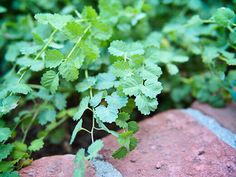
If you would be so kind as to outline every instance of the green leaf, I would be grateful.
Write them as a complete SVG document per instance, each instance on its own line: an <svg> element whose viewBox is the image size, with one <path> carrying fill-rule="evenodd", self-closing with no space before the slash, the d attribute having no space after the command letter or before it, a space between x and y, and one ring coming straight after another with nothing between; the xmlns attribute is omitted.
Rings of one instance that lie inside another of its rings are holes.
<svg viewBox="0 0 236 177"><path fill-rule="evenodd" d="M190 26L197 26L202 24L203 22L203 21L200 17L199 15L195 15L193 16L188 20L187 24L188 28Z"/></svg>
<svg viewBox="0 0 236 177"><path fill-rule="evenodd" d="M58 50L47 50L45 53L45 64L47 68L54 68L58 66L59 66L62 61L63 58L64 60L64 55Z"/></svg>
<svg viewBox="0 0 236 177"><path fill-rule="evenodd" d="M109 89L113 87L114 86L114 82L116 78L115 77L112 73L100 73L102 74L98 74L97 78L97 82L96 87L98 90Z"/></svg>
<svg viewBox="0 0 236 177"><path fill-rule="evenodd" d="M0 142L5 141L11 136L11 130L8 128L0 128Z"/></svg>
<svg viewBox="0 0 236 177"><path fill-rule="evenodd" d="M148 97L152 98L156 98L157 95L161 93L162 88L162 84L155 79L149 79L144 82L144 86L140 86L142 87L140 88L143 94Z"/></svg>
<svg viewBox="0 0 236 177"><path fill-rule="evenodd" d="M92 6L85 6L84 9L83 7L82 16L84 19L95 20L97 17L98 16L96 11L94 10Z"/></svg>
<svg viewBox="0 0 236 177"><path fill-rule="evenodd" d="M6 172L2 173L2 176L0 177L20 177L18 173L19 172L13 171L15 172Z"/></svg>
<svg viewBox="0 0 236 177"><path fill-rule="evenodd" d="M19 45L17 44L12 44L8 46L5 56L5 60L11 62L17 61L16 60L16 59L20 52L19 49Z"/></svg>
<svg viewBox="0 0 236 177"><path fill-rule="evenodd" d="M141 73L141 77L144 79L156 78L154 77L159 78L161 76L162 72L161 68L155 64L150 62L146 62L144 67L142 68Z"/></svg>
<svg viewBox="0 0 236 177"><path fill-rule="evenodd" d="M115 66L111 69L113 69L112 72L115 76L120 77L125 77L133 75L133 74L132 70L131 70L128 62L121 61L117 61L112 65Z"/></svg>
<svg viewBox="0 0 236 177"><path fill-rule="evenodd" d="M149 47L153 47L160 48L160 44L162 37L161 33L156 32L152 32L145 40L143 44L145 47L145 48Z"/></svg>
<svg viewBox="0 0 236 177"><path fill-rule="evenodd" d="M19 141L15 141L14 144L14 149L18 151L21 151L26 152L27 150L27 145Z"/></svg>
<svg viewBox="0 0 236 177"><path fill-rule="evenodd" d="M172 59L173 62L183 63L188 61L189 59L189 57L184 55L174 55Z"/></svg>
<svg viewBox="0 0 236 177"><path fill-rule="evenodd" d="M5 7L1 6L0 7L0 13L4 13L8 11L7 10Z"/></svg>
<svg viewBox="0 0 236 177"><path fill-rule="evenodd" d="M223 7L222 7L218 9L217 9L216 13L214 15L214 19L216 23L225 27L226 27L231 23L235 16L235 14L231 9Z"/></svg>
<svg viewBox="0 0 236 177"><path fill-rule="evenodd" d="M74 81L78 79L79 72L78 70L72 62L64 62L60 65L59 69L60 75L68 81Z"/></svg>
<svg viewBox="0 0 236 177"><path fill-rule="evenodd" d="M15 83L17 84L14 84L9 87L8 88L9 91L15 94L18 94L16 93L20 94L24 94L25 95L31 92L32 90L28 85L19 83Z"/></svg>
<svg viewBox="0 0 236 177"><path fill-rule="evenodd" d="M79 23L75 21L71 21L70 23L69 21L63 29L63 31L70 40L75 40L82 36L84 33L85 28Z"/></svg>
<svg viewBox="0 0 236 177"><path fill-rule="evenodd" d="M54 71L52 70L50 70L45 73L43 75L41 79L41 83L44 87L48 89L53 93L55 93L56 92L59 85L59 78L58 74Z"/></svg>
<svg viewBox="0 0 236 177"><path fill-rule="evenodd" d="M46 107L40 112L38 116L38 120L41 125L44 125L48 123L48 122L52 122L55 121L56 117L56 113L55 109L51 106L48 106Z"/></svg>
<svg viewBox="0 0 236 177"><path fill-rule="evenodd" d="M229 36L230 40L231 43L236 44L236 31L232 31Z"/></svg>
<svg viewBox="0 0 236 177"><path fill-rule="evenodd" d="M13 109L15 109L17 107L18 103L18 102L20 98L16 96L9 96L3 99L0 99L0 112L1 114L5 114L12 110Z"/></svg>
<svg viewBox="0 0 236 177"><path fill-rule="evenodd" d="M98 118L103 122L105 122L110 123L115 122L115 121L118 116L118 110L112 107L106 107L102 105L98 106L95 110L95 112Z"/></svg>
<svg viewBox="0 0 236 177"><path fill-rule="evenodd" d="M85 165L85 151L84 149L80 149L76 154L76 156L74 160L74 165L75 167L73 173L73 177L84 177L85 175L86 166Z"/></svg>
<svg viewBox="0 0 236 177"><path fill-rule="evenodd" d="M28 148L30 151L38 151L43 148L44 144L43 138L41 138L33 140Z"/></svg>
<svg viewBox="0 0 236 177"><path fill-rule="evenodd" d="M82 99L78 108L78 110L75 114L73 118L75 120L79 120L82 116L84 112L88 107L89 102L90 98L88 97L89 96L85 97Z"/></svg>
<svg viewBox="0 0 236 177"><path fill-rule="evenodd" d="M38 72L36 71L40 71L44 69L44 62L41 60L34 60L30 58L24 57L17 59L16 63L21 66L29 67L30 69L30 70Z"/></svg>
<svg viewBox="0 0 236 177"><path fill-rule="evenodd" d="M49 90L45 89L46 88L41 88L36 94L35 92L35 96L43 100L48 101L51 99L52 99L52 94L51 96Z"/></svg>
<svg viewBox="0 0 236 177"><path fill-rule="evenodd" d="M125 131L120 134L119 133L118 142L121 146L125 146L128 150L130 143L130 138L133 136L133 132L131 131Z"/></svg>
<svg viewBox="0 0 236 177"><path fill-rule="evenodd" d="M86 40L86 41L80 44L80 46L79 46L82 52L86 59L85 62L85 64L89 65L90 64L96 60L100 55L100 51L98 47L95 42L95 41L90 40Z"/></svg>
<svg viewBox="0 0 236 177"><path fill-rule="evenodd" d="M10 171L14 168L14 164L17 162L13 161L0 161L0 172L5 172L2 174L6 175L4 174L8 175L10 173L6 173ZM10 176L6 176L4 177L8 177Z"/></svg>
<svg viewBox="0 0 236 177"><path fill-rule="evenodd" d="M72 133L71 140L70 139L70 143L71 145L74 141L78 132L81 130L83 121L81 118L78 123L76 125Z"/></svg>
<svg viewBox="0 0 236 177"><path fill-rule="evenodd" d="M178 73L179 71L178 67L174 64L170 63L166 65L167 67L168 72L172 75L174 75Z"/></svg>
<svg viewBox="0 0 236 177"><path fill-rule="evenodd" d="M121 83L123 88L123 92L127 95L132 96L136 96L141 93L140 87L141 89L143 82L143 80L138 76L130 76L132 77L128 77L124 79L123 79Z"/></svg>
<svg viewBox="0 0 236 177"><path fill-rule="evenodd" d="M115 56L126 57L130 57L136 55L140 55L144 54L144 52L143 48L141 44L137 42L130 43L126 43L122 41L113 41L108 49L110 53L111 54Z"/></svg>
<svg viewBox="0 0 236 177"><path fill-rule="evenodd" d="M58 110L62 110L65 109L66 105L67 104L66 99L64 95L60 93L56 93L53 100L54 104Z"/></svg>
<svg viewBox="0 0 236 177"><path fill-rule="evenodd" d="M132 137L131 136L130 141L129 150L131 151L135 149L138 143L138 140L136 138Z"/></svg>
<svg viewBox="0 0 236 177"><path fill-rule="evenodd" d="M90 77L86 78L82 81L77 84L76 86L76 90L79 92L83 92L94 86L96 82L96 78L94 77Z"/></svg>
<svg viewBox="0 0 236 177"><path fill-rule="evenodd" d="M138 108L138 109L142 114L146 115L150 114L151 111L155 111L157 107L158 103L156 99L157 98L149 98L141 94L139 95L135 98L135 103Z"/></svg>
<svg viewBox="0 0 236 177"><path fill-rule="evenodd" d="M117 151L113 152L112 157L116 159L121 159L125 157L128 153L128 149L127 151L126 147L122 146L123 147L120 147Z"/></svg>
<svg viewBox="0 0 236 177"><path fill-rule="evenodd" d="M236 66L236 58L229 58L225 60L228 65L230 66L233 65L231 66Z"/></svg>
<svg viewBox="0 0 236 177"><path fill-rule="evenodd" d="M218 57L219 55L218 50L220 50L216 47L210 46L206 46L204 49L204 50L202 54L203 62L206 63L211 63L213 60L214 59Z"/></svg>
<svg viewBox="0 0 236 177"><path fill-rule="evenodd" d="M112 96L106 96L105 100L108 104L109 107L112 107L116 109L119 109L123 107L127 104L128 100L129 99L125 96L120 96L116 93L118 92L114 92L110 95Z"/></svg>
<svg viewBox="0 0 236 177"><path fill-rule="evenodd" d="M122 5L120 1L114 0L99 0L99 6L98 4L100 14L99 14L103 20L105 20L110 23L114 24L117 23L118 20L120 15L122 12Z"/></svg>
<svg viewBox="0 0 236 177"><path fill-rule="evenodd" d="M94 37L95 38L100 40L104 40L104 41L109 39L112 35L112 30L111 26L107 24L100 21L94 21L92 25L91 32Z"/></svg>
<svg viewBox="0 0 236 177"><path fill-rule="evenodd" d="M103 148L104 144L102 140L97 140L91 144L88 148L88 152L89 154L88 158L91 159L95 158L98 154L99 151Z"/></svg>
<svg viewBox="0 0 236 177"><path fill-rule="evenodd" d="M12 144L0 144L0 150L1 148L0 155L0 161L1 161L9 156L11 152L13 147Z"/></svg>
<svg viewBox="0 0 236 177"><path fill-rule="evenodd" d="M93 107L94 107L98 106L102 99L103 98L104 92L99 92L93 96L90 101L90 105Z"/></svg>
<svg viewBox="0 0 236 177"><path fill-rule="evenodd" d="M29 55L33 54L37 52L41 49L41 46L35 45L31 46L24 46L20 48L20 50L21 54L25 55Z"/></svg>
<svg viewBox="0 0 236 177"><path fill-rule="evenodd" d="M139 128L138 124L136 124L138 123L134 121L130 121L129 123L128 121L128 130L133 132L134 133L138 132Z"/></svg>
<svg viewBox="0 0 236 177"><path fill-rule="evenodd" d="M118 117L115 122L116 122L116 126L117 125L120 127L126 129L124 128L128 128L128 123L127 122L130 118L129 114L125 112L120 112L118 115Z"/></svg>
<svg viewBox="0 0 236 177"><path fill-rule="evenodd" d="M35 15L35 19L40 23L45 24L49 24L53 26L55 28L59 30L61 30L68 22L73 20L73 17L69 15L63 15L55 14L43 13L45 14L40 13Z"/></svg>

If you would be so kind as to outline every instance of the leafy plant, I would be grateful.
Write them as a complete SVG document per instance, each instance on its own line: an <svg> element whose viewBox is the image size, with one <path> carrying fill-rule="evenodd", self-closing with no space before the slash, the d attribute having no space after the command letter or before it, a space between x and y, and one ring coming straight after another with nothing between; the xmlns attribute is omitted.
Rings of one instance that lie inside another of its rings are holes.
<svg viewBox="0 0 236 177"><path fill-rule="evenodd" d="M208 2L198 0L192 1L180 1L176 0L164 1L133 1L99 0L97 4L92 1L87 2L94 6L85 6L81 8L83 4L68 4L65 0L64 5L71 7L69 11L64 10L60 13L38 13L34 16L35 20L29 15L19 17L11 27L11 15L5 17L5 21L1 21L2 27L0 33L10 37L2 37L1 50L6 50L3 65L0 90L0 171L3 175L14 176L18 175L13 171L19 169L31 163L31 153L40 150L54 131L58 129L71 118L76 124L71 135L70 144L74 142L78 133L82 130L91 136L91 144L86 151L82 148L76 153L75 164L80 167L74 169L74 176L84 176L85 161L95 158L103 146L103 142L94 138L95 131L104 131L115 136L120 147L113 153L113 157L119 159L124 157L137 146L138 142L134 134L139 130L137 122L133 118L133 113L137 109L142 115L148 115L157 109L158 103L157 96L160 95L161 105L166 108L173 107L181 107L190 102L195 98L203 102L207 102L215 106L222 106L229 101L236 100L235 47L235 13L229 8L219 6L225 5L224 1L217 1L217 7ZM17 6L21 12L26 10L31 2L36 6L32 9L32 13L48 10L51 6L60 9L55 0L48 4L37 2L36 5L33 0ZM92 119L91 128L86 128L84 124L89 114ZM114 124L122 130L118 133L109 128L109 124ZM32 137L28 137L33 127L37 127L37 133ZM1 6L0 13L7 13L7 8ZM235 4L230 2L228 6L232 6ZM20 30L16 27L24 25ZM78 7L82 11L74 10ZM56 137L52 136L56 143ZM176 11L170 10L174 7ZM211 17L209 11L213 12ZM8 44L6 49L4 44Z"/></svg>

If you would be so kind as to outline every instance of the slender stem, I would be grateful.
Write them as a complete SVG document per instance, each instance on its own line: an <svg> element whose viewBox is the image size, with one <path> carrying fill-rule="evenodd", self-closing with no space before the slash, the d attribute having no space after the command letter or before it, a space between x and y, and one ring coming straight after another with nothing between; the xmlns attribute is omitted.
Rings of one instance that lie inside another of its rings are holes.
<svg viewBox="0 0 236 177"><path fill-rule="evenodd" d="M34 59L35 60L37 60L48 47L52 41L54 36L58 30L56 28L51 34L49 37L47 42L41 50Z"/></svg>
<svg viewBox="0 0 236 177"><path fill-rule="evenodd" d="M85 73L85 78L88 78L88 70L86 68Z"/></svg>
<svg viewBox="0 0 236 177"><path fill-rule="evenodd" d="M75 12L79 19L83 18L82 17L79 11L75 10Z"/></svg>
<svg viewBox="0 0 236 177"><path fill-rule="evenodd" d="M23 137L22 142L25 142L26 138L31 127L37 117L39 112L39 107L35 112L32 119L31 120L29 124L24 133Z"/></svg>
<svg viewBox="0 0 236 177"><path fill-rule="evenodd" d="M92 121L92 125L91 134L91 138L93 144L94 141L94 135L95 121L94 117L93 115Z"/></svg>
<svg viewBox="0 0 236 177"><path fill-rule="evenodd" d="M83 32L82 36L80 36L78 40L69 53L65 59L66 60L68 60L76 49L84 36L87 32L91 26L89 26L84 30L84 34Z"/></svg>
<svg viewBox="0 0 236 177"><path fill-rule="evenodd" d="M52 41L54 36L58 30L56 28L51 34L49 37L47 42L44 46L36 56L34 59L35 60L37 60L48 47ZM18 81L19 84L23 78L28 70L30 68L28 67L23 73L20 77Z"/></svg>
<svg viewBox="0 0 236 177"><path fill-rule="evenodd" d="M105 131L103 129L96 127L94 127L94 129L100 131Z"/></svg>
<svg viewBox="0 0 236 177"><path fill-rule="evenodd" d="M234 31L232 27L230 25L227 27L230 32L233 32Z"/></svg>
<svg viewBox="0 0 236 177"><path fill-rule="evenodd" d="M88 132L90 135L91 133L92 132L84 128L81 128L81 130Z"/></svg>
<svg viewBox="0 0 236 177"><path fill-rule="evenodd" d="M90 132L91 136L92 144L94 141L94 134L95 122L94 113L94 109L89 108L89 111L90 109L93 113L92 122L92 127ZM89 90L90 96L91 99L93 96L92 88L91 86ZM85 70L85 77L88 78L89 77L88 72L88 70Z"/></svg>
<svg viewBox="0 0 236 177"><path fill-rule="evenodd" d="M40 85L34 84L28 84L29 87L30 85L30 87L35 89L39 89L44 88Z"/></svg>
<svg viewBox="0 0 236 177"><path fill-rule="evenodd" d="M127 62L127 55L125 53L124 58L124 62Z"/></svg>
<svg viewBox="0 0 236 177"><path fill-rule="evenodd" d="M93 109L92 109L88 107L88 111L89 109L92 113L93 111Z"/></svg>

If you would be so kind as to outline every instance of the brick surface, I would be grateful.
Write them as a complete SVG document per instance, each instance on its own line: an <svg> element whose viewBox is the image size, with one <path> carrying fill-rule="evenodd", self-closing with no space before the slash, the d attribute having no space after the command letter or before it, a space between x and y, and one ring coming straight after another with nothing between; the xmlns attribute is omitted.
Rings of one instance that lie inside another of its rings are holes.
<svg viewBox="0 0 236 177"><path fill-rule="evenodd" d="M214 118L224 127L228 129L234 133L236 133L236 104L230 104L224 108L214 108L208 105L209 104L198 103L200 102L195 102L192 104L192 108L196 109L207 115L208 115Z"/></svg>
<svg viewBox="0 0 236 177"><path fill-rule="evenodd" d="M73 175L73 167L74 169L73 161L75 156L73 155L67 154L69 155L58 155L54 156L44 157L38 160L36 160L29 166L25 168L20 171L20 176L23 177L72 177ZM91 177L95 176L95 172L93 168L94 167L88 166L87 170L86 171L86 177Z"/></svg>
<svg viewBox="0 0 236 177"><path fill-rule="evenodd" d="M117 146L114 138L110 136L104 139L106 147L102 152L106 160L110 162L126 177L196 177L236 177L236 151L219 139L207 129L193 120L190 116L178 110L174 110L159 114L140 123L141 130L136 134L139 141L137 149L129 154L126 158L120 161L116 161L110 157L112 150L116 150Z"/></svg>
<svg viewBox="0 0 236 177"><path fill-rule="evenodd" d="M111 136L104 137L105 148L101 152L105 160L113 165L125 177L236 177L236 150L226 144L218 138L205 127L204 127L191 118L191 116L179 110L172 110L157 115L151 118L145 120L140 123L140 131L136 134L139 141L138 147L122 160L115 160L111 158L112 151L116 150L118 147L115 138ZM73 156L69 155L66 155L66 159L62 156L47 157L34 161L32 165L21 170L22 177L33 177L35 176L25 175L30 173L37 174L35 177L67 177L72 176L73 164ZM87 176L93 177L95 172L91 165L87 171Z"/></svg>

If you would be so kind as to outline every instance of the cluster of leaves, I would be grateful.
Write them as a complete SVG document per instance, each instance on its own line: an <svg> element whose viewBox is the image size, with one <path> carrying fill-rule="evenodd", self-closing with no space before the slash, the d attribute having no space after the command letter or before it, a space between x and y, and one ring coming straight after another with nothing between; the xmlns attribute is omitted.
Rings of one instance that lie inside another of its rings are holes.
<svg viewBox="0 0 236 177"><path fill-rule="evenodd" d="M15 171L31 163L30 154L43 148L45 140L66 121L71 118L77 123L71 135L70 145L74 142L78 133L84 131L90 134L92 143L86 151L80 148L74 161L79 168L74 170L75 176L83 176L85 167L85 160L90 160L94 158L103 146L102 140L94 140L94 131L104 131L116 137L120 148L113 153L113 157L118 159L122 158L135 148L138 142L134 135L138 130L138 124L131 118L135 108L143 115L147 115L156 110L158 105L157 97L163 89L164 100L161 105L170 104L168 97L175 103L175 107L183 106L183 102L191 102L194 97L203 102L207 102L215 106L221 106L232 100L236 101L236 59L234 55L236 32L234 20L235 14L231 9L225 7L217 8L227 3L219 1L212 3L199 0L164 0L160 1L146 0L120 0L99 0L98 3L89 0L92 6L84 6L83 8L75 2L71 4L63 1L65 6L61 13L39 13L34 16L35 21L31 15L19 16L11 26L11 18L0 22L2 26L0 32L3 36L0 45L4 51L4 46L9 43L2 66L6 68L3 75L0 79L0 173L10 176L18 176ZM55 10L60 8L59 1L54 0L50 4L32 0L21 3L17 0L15 6L21 11L27 11L27 8L33 4L32 13L50 9L55 6ZM92 122L91 129L86 129L83 123L86 116L86 111L92 114ZM108 128L107 124L115 124L122 130L118 133ZM33 127L37 127L37 132L34 138L28 136ZM0 13L6 13L8 9L0 6ZM73 107L68 103L72 100L76 103ZM227 5L233 6L234 2Z"/></svg>

